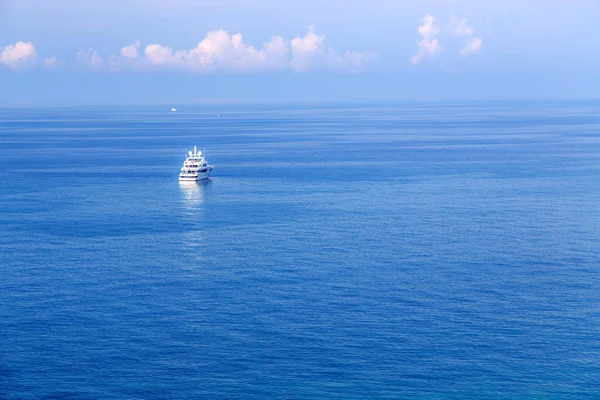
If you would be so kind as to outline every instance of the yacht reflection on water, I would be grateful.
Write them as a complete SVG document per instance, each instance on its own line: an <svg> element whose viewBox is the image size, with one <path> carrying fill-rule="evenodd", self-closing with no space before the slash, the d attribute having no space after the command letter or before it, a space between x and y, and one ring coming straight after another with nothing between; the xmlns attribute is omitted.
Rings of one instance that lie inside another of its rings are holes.
<svg viewBox="0 0 600 400"><path fill-rule="evenodd" d="M189 257L198 262L187 263L180 268L199 272L199 265L202 265L201 260L204 255L204 250L208 242L206 236L206 232L198 222L203 220L204 214L204 198L206 189L211 183L209 179L200 181L179 181L183 209L181 214L186 223L182 224L181 235L182 251L190 251Z"/></svg>
<svg viewBox="0 0 600 400"><path fill-rule="evenodd" d="M179 181L179 186L181 191L182 197L186 207L191 209L196 208L204 203L204 194L206 187L210 184L210 180L203 180L201 181Z"/></svg>

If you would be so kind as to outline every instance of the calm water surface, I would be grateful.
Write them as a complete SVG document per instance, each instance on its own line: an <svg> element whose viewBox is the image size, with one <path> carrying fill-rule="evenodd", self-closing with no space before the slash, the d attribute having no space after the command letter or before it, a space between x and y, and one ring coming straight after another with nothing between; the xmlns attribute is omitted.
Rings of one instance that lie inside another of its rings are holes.
<svg viewBox="0 0 600 400"><path fill-rule="evenodd" d="M600 102L567 103L522 103L295 105L212 105L178 106L179 112L170 114L169 107L86 108L0 108L0 397L9 399L58 398L364 399L405 398L600 398ZM215 169L210 182L180 184L176 178L185 154L194 144L205 150Z"/></svg>

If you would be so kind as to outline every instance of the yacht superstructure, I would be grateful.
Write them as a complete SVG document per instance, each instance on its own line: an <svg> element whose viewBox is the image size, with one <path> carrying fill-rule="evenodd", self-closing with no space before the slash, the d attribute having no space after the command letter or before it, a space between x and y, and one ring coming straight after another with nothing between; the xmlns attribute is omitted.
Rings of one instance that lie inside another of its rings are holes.
<svg viewBox="0 0 600 400"><path fill-rule="evenodd" d="M179 181L197 181L207 179L210 175L214 167L214 166L207 163L202 152L203 151L197 151L196 145L193 151L189 151L186 159L183 164L179 177Z"/></svg>

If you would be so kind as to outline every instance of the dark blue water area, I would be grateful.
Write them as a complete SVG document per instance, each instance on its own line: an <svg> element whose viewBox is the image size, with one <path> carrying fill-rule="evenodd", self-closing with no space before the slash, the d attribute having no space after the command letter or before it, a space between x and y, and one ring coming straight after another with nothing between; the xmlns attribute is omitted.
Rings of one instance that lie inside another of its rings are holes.
<svg viewBox="0 0 600 400"><path fill-rule="evenodd" d="M26 108L0 108L0 398L209 399L296 399L599 398L600 394L600 102L497 102L493 103L345 104L207 104L170 107ZM179 184L177 176L187 151L197 144L215 167L210 181Z"/></svg>

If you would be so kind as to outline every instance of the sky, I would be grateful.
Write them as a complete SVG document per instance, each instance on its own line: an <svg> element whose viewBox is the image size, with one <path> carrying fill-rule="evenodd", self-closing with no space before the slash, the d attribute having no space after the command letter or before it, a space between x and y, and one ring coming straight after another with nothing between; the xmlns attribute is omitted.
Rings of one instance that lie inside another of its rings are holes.
<svg viewBox="0 0 600 400"><path fill-rule="evenodd" d="M600 93L600 1L592 0L368 0L0 0L0 104L176 104L209 101L310 101L417 100L558 99L598 98Z"/></svg>

